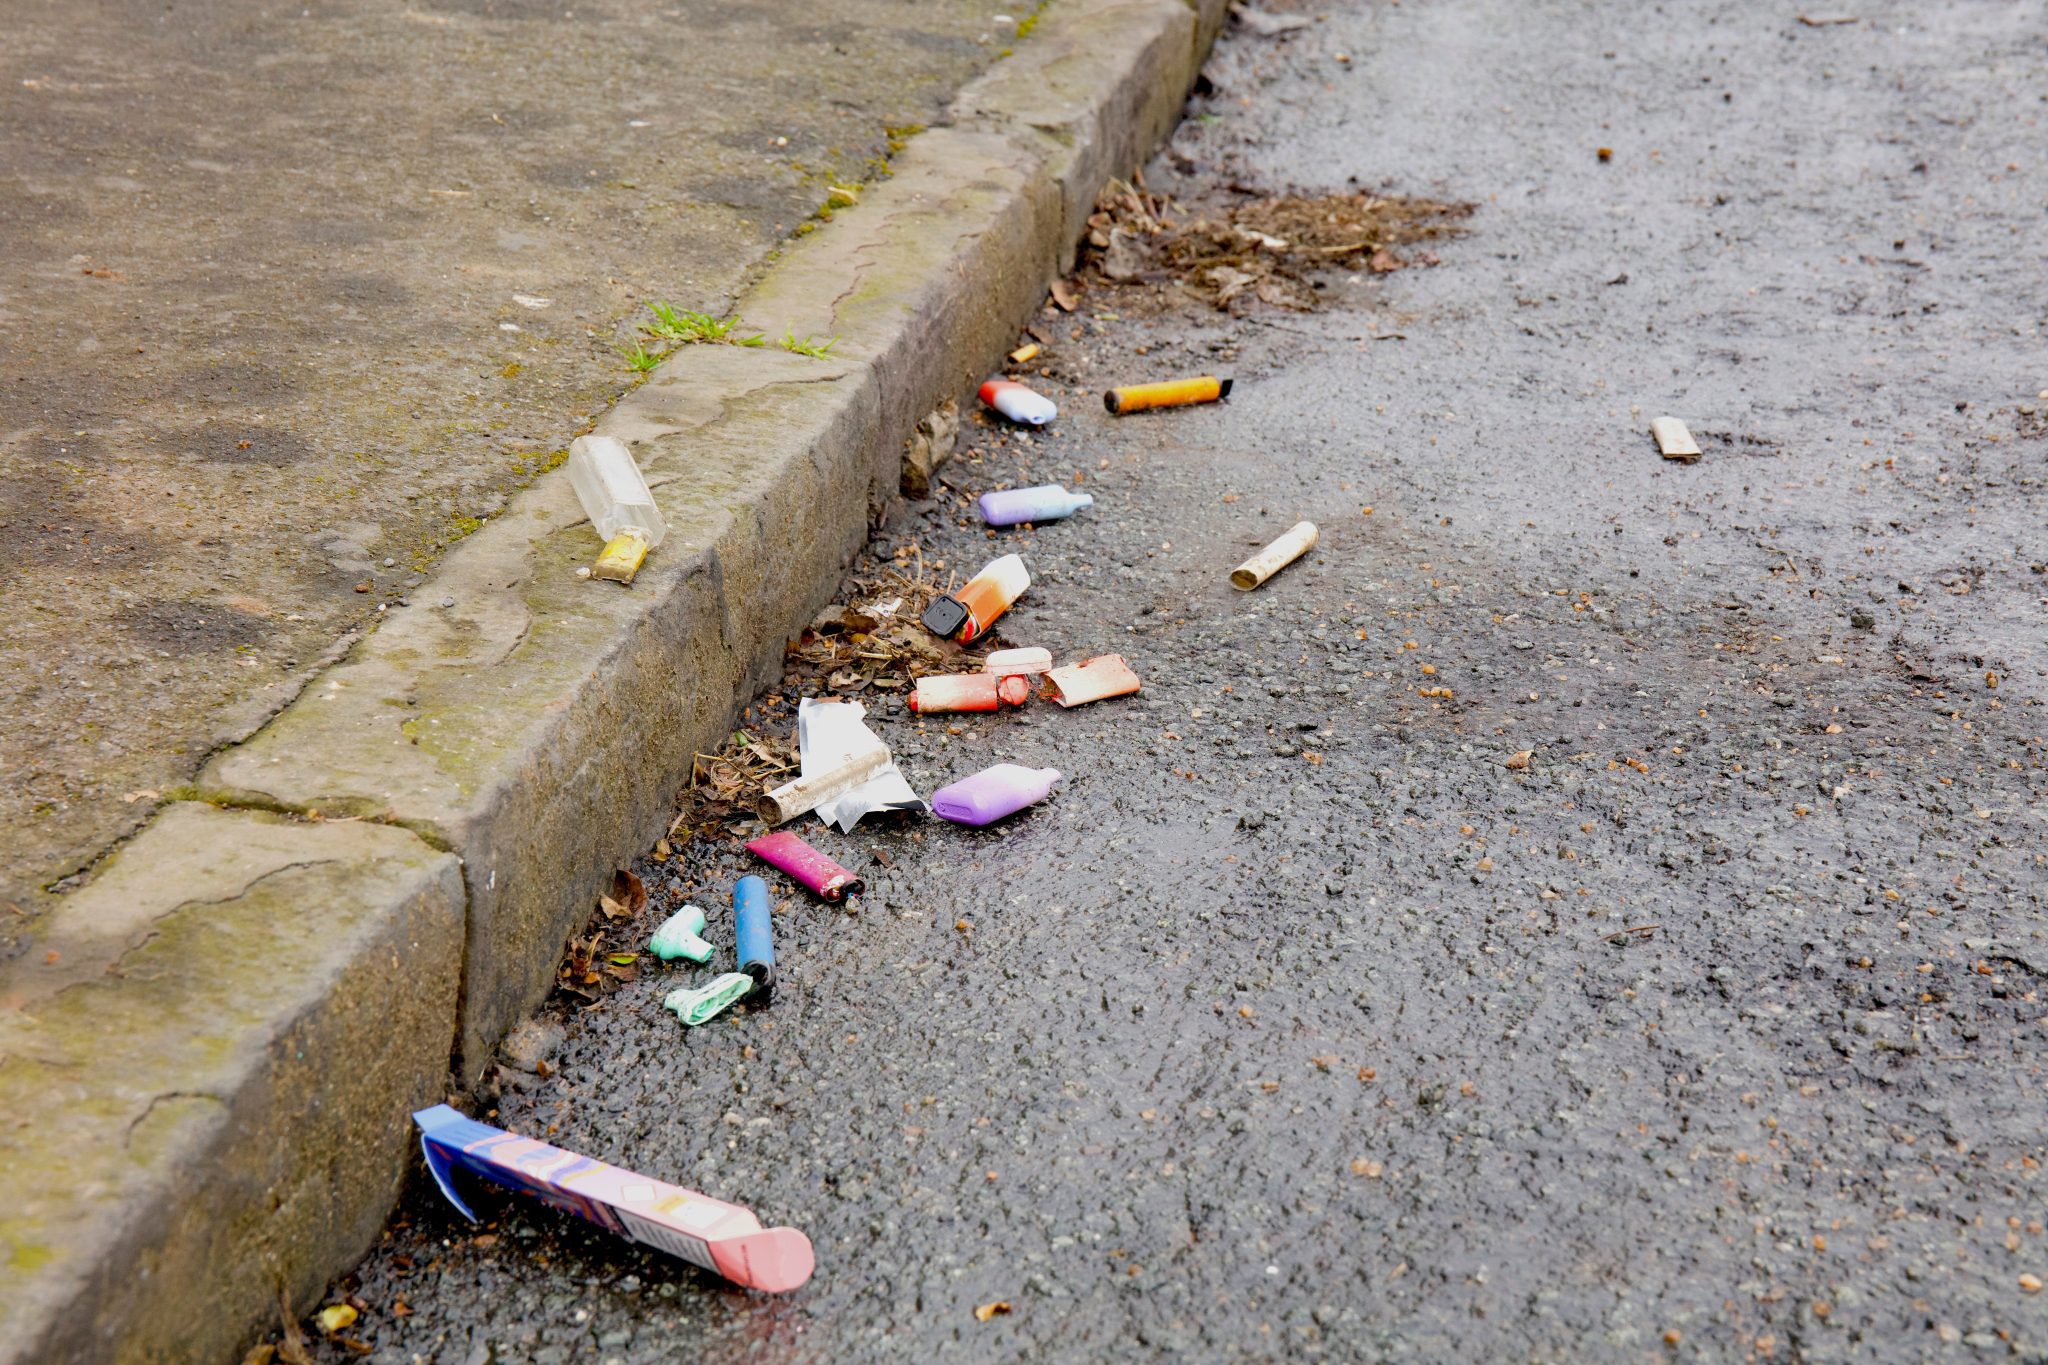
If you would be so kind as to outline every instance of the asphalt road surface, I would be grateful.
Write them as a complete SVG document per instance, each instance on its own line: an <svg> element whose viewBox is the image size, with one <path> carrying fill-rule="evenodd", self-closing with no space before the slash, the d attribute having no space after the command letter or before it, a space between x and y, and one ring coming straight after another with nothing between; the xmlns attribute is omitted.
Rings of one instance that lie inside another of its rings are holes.
<svg viewBox="0 0 2048 1365"><path fill-rule="evenodd" d="M850 915L780 883L778 1000L687 1033L658 1004L684 972L648 973L588 1011L556 1006L499 1075L496 1122L751 1206L815 1239L818 1274L797 1294L757 1298L507 1195L473 1228L420 1187L345 1293L368 1309L351 1333L379 1360L1150 1358L1882 1360L2048 1358L2044 980L2044 521L2043 24L2036 8L1994 3L1866 6L1855 23L1803 25L1790 4L1346 3L1297 32L1229 38L1152 188L1211 201L1226 187L1390 187L1479 205L1435 267L1329 275L1325 311L1232 317L1084 275L1077 313L1040 318L1058 423L1032 436L977 422L948 492L878 532L872 557L912 544L954 573L1016 548L1038 575L1000 633L1068 659L1121 651L1145 679L1140 697L940 723L863 694L922 793L1002 759L1068 775L1044 805L980 833L928 820L802 832L870 880ZM699 841L642 865L661 913L692 898L729 945L728 887L748 865L735 840ZM1073 521L990 535L966 502L987 487L1056 480L1098 499ZM1238 378L1227 404L1112 419L1096 397L1110 383L1207 370ZM1228 568L1302 516L1321 524L1320 548L1253 594L1232 591ZM1702 437L1697 464L1660 460L1645 427L1669 411ZM789 687L757 702L754 723L787 727Z"/></svg>

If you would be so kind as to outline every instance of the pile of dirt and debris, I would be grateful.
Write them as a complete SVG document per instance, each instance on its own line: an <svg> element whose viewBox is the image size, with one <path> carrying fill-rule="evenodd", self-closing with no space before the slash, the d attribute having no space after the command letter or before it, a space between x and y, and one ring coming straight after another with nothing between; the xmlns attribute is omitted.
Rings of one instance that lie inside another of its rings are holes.
<svg viewBox="0 0 2048 1365"><path fill-rule="evenodd" d="M1238 188L1238 202L1210 207L1179 205L1138 185L1116 181L1105 190L1089 220L1083 266L1105 283L1169 289L1225 311L1240 312L1255 302L1304 312L1320 305L1314 276L1333 267L1387 273L1412 265L1437 265L1434 252L1403 254L1403 249L1456 234L1474 207L1468 203L1370 193L1260 196Z"/></svg>

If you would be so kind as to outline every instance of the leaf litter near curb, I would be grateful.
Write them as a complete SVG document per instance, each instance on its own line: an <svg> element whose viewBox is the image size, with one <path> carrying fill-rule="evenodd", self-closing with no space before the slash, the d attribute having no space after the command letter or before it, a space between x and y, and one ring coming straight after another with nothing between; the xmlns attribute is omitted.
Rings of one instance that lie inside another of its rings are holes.
<svg viewBox="0 0 2048 1365"><path fill-rule="evenodd" d="M1091 282L1119 288L1151 286L1163 306L1177 298L1240 314L1256 302L1292 311L1313 311L1323 305L1315 277L1327 271L1364 269L1375 274L1440 263L1434 252L1403 250L1460 234L1473 204L1422 197L1370 193L1253 195L1232 203L1181 203L1145 189L1139 182L1112 181L1088 221L1081 272Z"/></svg>

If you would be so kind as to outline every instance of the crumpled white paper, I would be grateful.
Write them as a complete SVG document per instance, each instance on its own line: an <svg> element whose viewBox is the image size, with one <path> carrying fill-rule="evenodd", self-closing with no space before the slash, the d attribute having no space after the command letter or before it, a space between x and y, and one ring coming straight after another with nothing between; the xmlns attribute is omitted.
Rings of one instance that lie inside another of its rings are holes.
<svg viewBox="0 0 2048 1365"><path fill-rule="evenodd" d="M801 775L807 777L827 770L862 752L887 746L864 724L865 707L856 702L821 702L805 697L799 705L798 730ZM843 833L850 833L863 815L877 811L929 809L893 762L863 784L815 808L816 815Z"/></svg>

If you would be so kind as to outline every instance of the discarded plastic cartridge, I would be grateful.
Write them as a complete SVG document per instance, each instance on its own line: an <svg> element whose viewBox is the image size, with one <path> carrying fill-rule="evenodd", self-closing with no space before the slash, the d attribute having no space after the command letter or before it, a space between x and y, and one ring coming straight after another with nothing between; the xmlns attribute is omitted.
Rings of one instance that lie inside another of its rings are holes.
<svg viewBox="0 0 2048 1365"><path fill-rule="evenodd" d="M1086 660L1081 663L1051 670L1044 675L1043 688L1046 696L1066 709L1091 702L1136 693L1141 689L1140 679L1121 655L1103 655Z"/></svg>
<svg viewBox="0 0 2048 1365"><path fill-rule="evenodd" d="M1057 407L1053 402L1024 385L1012 380L997 378L986 381L978 390L981 401L1011 421L1033 426L1044 426L1057 415Z"/></svg>
<svg viewBox="0 0 2048 1365"><path fill-rule="evenodd" d="M769 1292L788 1292L807 1282L815 1267L813 1247L803 1232L789 1227L764 1228L751 1210L466 1118L445 1104L414 1112L427 1166L441 1192L472 1223L478 1216L454 1189L454 1173L461 1170L517 1192L528 1194L627 1239L666 1252L743 1286Z"/></svg>
<svg viewBox="0 0 2048 1365"><path fill-rule="evenodd" d="M1028 488L993 491L982 495L978 500L979 511L988 525L999 527L1064 519L1077 511L1094 505L1092 495L1070 493L1060 484Z"/></svg>
<svg viewBox="0 0 2048 1365"><path fill-rule="evenodd" d="M1104 393L1105 407L1110 413L1121 415L1154 408L1190 405L1216 401L1230 394L1234 381L1210 376L1200 376L1185 379L1113 388Z"/></svg>
<svg viewBox="0 0 2048 1365"><path fill-rule="evenodd" d="M774 955L769 893L765 880L749 874L739 879L734 888L735 946L739 970L755 980L758 993L765 1003L771 998L775 987Z"/></svg>
<svg viewBox="0 0 2048 1365"><path fill-rule="evenodd" d="M664 961L671 961L679 957L701 964L709 961L714 951L713 946L700 937L706 925L705 913L695 905L686 905L661 924L649 940L648 950Z"/></svg>
<svg viewBox="0 0 2048 1365"><path fill-rule="evenodd" d="M583 508L606 545L592 569L593 577L630 584L648 552L660 544L666 533L665 522L642 475L625 444L614 437L590 435L572 441L566 465L571 483Z"/></svg>
<svg viewBox="0 0 2048 1365"><path fill-rule="evenodd" d="M978 674L931 676L918 679L908 705L916 714L934 714L952 712L994 712L1004 703L1014 706L1022 705L1029 697L1030 685L1022 676L1000 676L986 671Z"/></svg>
<svg viewBox="0 0 2048 1365"><path fill-rule="evenodd" d="M745 846L749 851L784 872L827 901L838 902L846 895L858 895L864 888L862 880L796 835L786 831L777 831L749 841Z"/></svg>
<svg viewBox="0 0 2048 1365"><path fill-rule="evenodd" d="M932 804L933 813L953 822L973 826L984 826L1043 799L1063 775L1056 769L1034 769L1002 762L933 793Z"/></svg>
<svg viewBox="0 0 2048 1365"><path fill-rule="evenodd" d="M1041 647L1022 647L991 652L985 660L984 671L999 677L1036 675L1048 672L1052 667L1052 656L1048 649Z"/></svg>
<svg viewBox="0 0 2048 1365"><path fill-rule="evenodd" d="M942 637L957 635L963 643L985 634L991 625L1030 585L1030 574L1020 555L1010 554L991 561L973 578L953 593L935 598L925 609L922 619L926 627Z"/></svg>
<svg viewBox="0 0 2048 1365"><path fill-rule="evenodd" d="M1258 587L1287 565L1315 546L1319 537L1318 529L1312 522L1302 521L1231 572L1231 582L1238 590L1249 591Z"/></svg>

